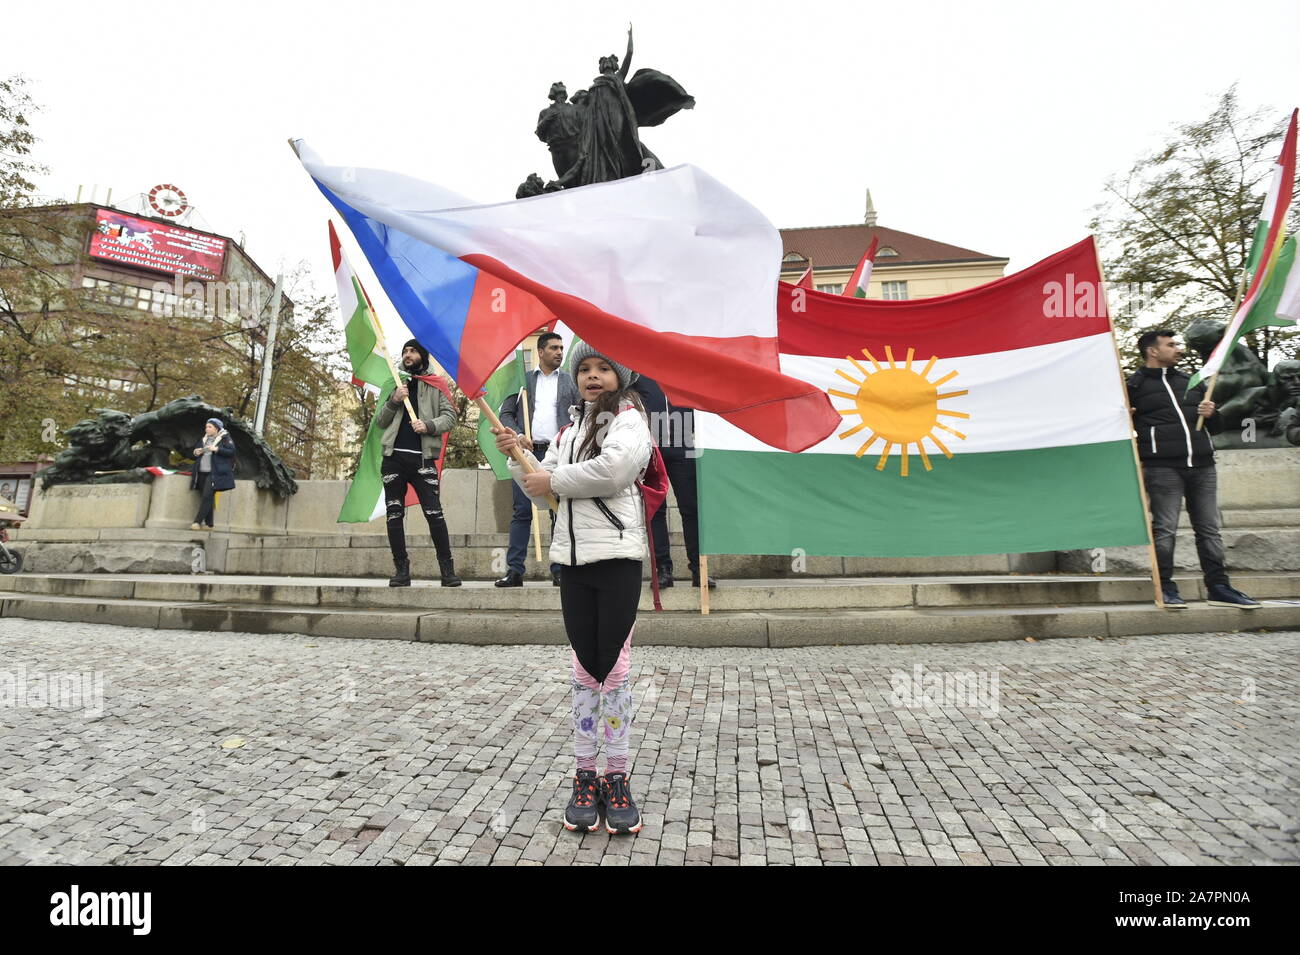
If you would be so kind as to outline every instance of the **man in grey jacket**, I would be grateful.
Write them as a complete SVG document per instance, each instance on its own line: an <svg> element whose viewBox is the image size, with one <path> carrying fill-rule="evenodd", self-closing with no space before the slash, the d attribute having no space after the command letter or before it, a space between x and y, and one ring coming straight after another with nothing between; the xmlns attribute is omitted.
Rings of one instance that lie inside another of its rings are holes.
<svg viewBox="0 0 1300 955"><path fill-rule="evenodd" d="M442 587L458 587L462 582L455 572L447 527L441 506L436 461L440 451L442 434L456 425L455 411L440 390L418 376L427 375L429 354L417 340L412 339L403 346L402 367L411 377L408 385L397 387L378 413L378 424L383 430L381 475L384 486L387 532L396 572L389 586L410 586L410 564L404 535L405 501L408 485L414 487L427 521L438 558ZM417 416L413 421L403 400L409 398Z"/></svg>
<svg viewBox="0 0 1300 955"><path fill-rule="evenodd" d="M558 334L547 332L538 337L537 350L539 367L528 374L526 383L528 422L533 443L532 450L539 461L545 459L545 454L561 428L570 422L569 409L582 403L573 377L559 368L563 360L563 341ZM514 507L510 528L506 575L494 583L498 587L522 587L532 516L532 504L517 484L512 483ZM502 425L521 434L526 433L519 397L516 393L506 398L499 409L499 417ZM554 585L559 586L560 564L552 563L550 568ZM553 530L555 517L552 511L551 518Z"/></svg>

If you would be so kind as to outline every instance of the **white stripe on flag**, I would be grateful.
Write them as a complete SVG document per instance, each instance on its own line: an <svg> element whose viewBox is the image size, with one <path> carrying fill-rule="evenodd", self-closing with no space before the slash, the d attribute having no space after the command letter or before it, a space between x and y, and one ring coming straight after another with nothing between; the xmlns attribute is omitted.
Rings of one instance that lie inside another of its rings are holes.
<svg viewBox="0 0 1300 955"><path fill-rule="evenodd" d="M611 314L658 332L676 332L686 336L776 338L776 286L782 246L778 231L759 210L700 169L687 165L519 200L478 206L437 185L389 171L326 165L301 139L297 144L302 164L320 183L361 214L456 256L489 255L549 289L571 294Z"/></svg>
<svg viewBox="0 0 1300 955"><path fill-rule="evenodd" d="M969 394L938 400L939 409L968 413L969 419L940 415L937 421L966 435L965 440L936 427L933 432L953 453L974 453L1076 445L1129 439L1132 421L1121 389L1104 389L1107 400L1080 400L1080 382L1112 381L1117 373L1111 335L1103 334L1009 351L937 360L927 379L933 381L955 370L959 374L939 387L939 395L966 390ZM842 370L859 380L863 377L846 359L782 354L782 371L823 389L850 392L857 390L835 371ZM752 451L776 451L715 416L696 412L696 447ZM844 426L803 454L853 454L871 434L870 426L843 440L837 435L861 422L859 414L845 415ZM847 398L831 398L837 409L852 409ZM928 354L913 361L913 370L919 373L929 359ZM879 440L873 446L876 457L884 448ZM934 444L925 442L926 453L935 453ZM899 454L902 448L896 446L890 453ZM868 361L858 359L872 371Z"/></svg>

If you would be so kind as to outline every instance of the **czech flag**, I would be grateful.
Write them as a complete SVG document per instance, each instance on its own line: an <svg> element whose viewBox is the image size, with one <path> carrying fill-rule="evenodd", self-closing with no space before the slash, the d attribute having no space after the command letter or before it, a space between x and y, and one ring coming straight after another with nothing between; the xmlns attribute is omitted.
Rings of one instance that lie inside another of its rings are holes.
<svg viewBox="0 0 1300 955"><path fill-rule="evenodd" d="M782 247L777 231L761 213L701 170L685 165L609 182L495 204L478 204L430 183L388 171L327 165L299 139L292 144L314 181L351 229L402 320L467 394L476 395L513 347L531 331L559 318L594 348L658 381L674 404L712 411L770 446L797 452L828 436L841 421L824 391L781 373L777 345L776 298Z"/></svg>

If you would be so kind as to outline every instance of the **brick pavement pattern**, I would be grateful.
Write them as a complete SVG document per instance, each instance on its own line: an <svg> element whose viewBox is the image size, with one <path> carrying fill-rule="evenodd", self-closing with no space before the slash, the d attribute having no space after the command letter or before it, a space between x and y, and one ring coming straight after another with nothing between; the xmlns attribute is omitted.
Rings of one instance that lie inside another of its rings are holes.
<svg viewBox="0 0 1300 955"><path fill-rule="evenodd" d="M640 648L632 656L638 711L633 730L632 779L646 827L637 837L568 834L560 824L572 770L567 652L555 647L464 647L388 641L160 631L6 618L0 629L0 864L815 864L1296 864L1300 632L780 650ZM39 705L54 676L61 706ZM90 694L68 696L79 674Z"/></svg>

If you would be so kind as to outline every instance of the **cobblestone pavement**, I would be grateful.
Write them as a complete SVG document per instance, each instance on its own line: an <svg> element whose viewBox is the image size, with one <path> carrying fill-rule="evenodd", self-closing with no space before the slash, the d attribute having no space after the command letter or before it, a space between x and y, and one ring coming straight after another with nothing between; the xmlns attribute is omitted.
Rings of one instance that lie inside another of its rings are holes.
<svg viewBox="0 0 1300 955"><path fill-rule="evenodd" d="M560 824L572 771L566 651L555 647L459 647L387 641L160 631L6 618L0 626L0 863L671 864L1272 864L1297 862L1299 633L1174 636L951 645L753 650L639 649L632 656L639 708L633 731L632 778L646 827L637 837L568 834Z"/></svg>

